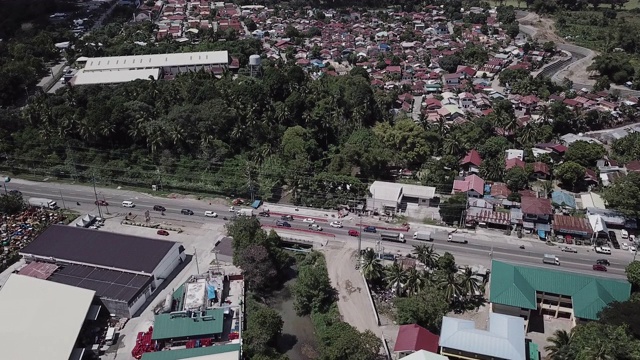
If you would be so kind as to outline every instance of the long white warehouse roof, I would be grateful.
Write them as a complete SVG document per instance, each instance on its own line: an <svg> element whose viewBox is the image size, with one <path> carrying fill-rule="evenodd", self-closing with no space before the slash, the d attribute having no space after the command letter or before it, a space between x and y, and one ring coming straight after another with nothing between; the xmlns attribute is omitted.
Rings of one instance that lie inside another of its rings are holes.
<svg viewBox="0 0 640 360"><path fill-rule="evenodd" d="M74 348L75 343L88 312L94 297L94 291L48 281L22 275L12 274L0 291L0 318L3 324L0 328L0 359L23 360L68 360Z"/></svg>
<svg viewBox="0 0 640 360"><path fill-rule="evenodd" d="M150 75L157 80L160 75L160 68L154 68L152 69L120 70L87 71L83 70L78 71L72 80L72 85L76 86L81 85L110 84L129 82L140 79L149 80Z"/></svg>
<svg viewBox="0 0 640 360"><path fill-rule="evenodd" d="M138 69L168 67L204 65L226 65L229 61L228 51L210 51L206 52L173 53L169 54L140 55L88 58L84 69L88 71L101 70L132 69Z"/></svg>

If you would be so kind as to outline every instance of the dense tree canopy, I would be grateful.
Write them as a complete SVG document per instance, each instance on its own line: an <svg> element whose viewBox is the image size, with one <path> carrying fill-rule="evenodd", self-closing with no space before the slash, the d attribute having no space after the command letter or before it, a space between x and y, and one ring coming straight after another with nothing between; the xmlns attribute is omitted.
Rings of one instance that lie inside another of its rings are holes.
<svg viewBox="0 0 640 360"><path fill-rule="evenodd" d="M640 173L634 172L630 172L629 174L618 179L610 186L604 189L603 197L609 207L617 209L630 216L636 217L640 216L640 202L636 199L640 199Z"/></svg>

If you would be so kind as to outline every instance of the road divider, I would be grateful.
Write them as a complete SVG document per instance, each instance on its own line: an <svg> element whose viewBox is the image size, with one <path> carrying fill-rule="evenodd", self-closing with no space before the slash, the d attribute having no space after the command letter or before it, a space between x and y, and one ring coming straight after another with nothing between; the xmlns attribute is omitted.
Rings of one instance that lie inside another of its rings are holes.
<svg viewBox="0 0 640 360"><path fill-rule="evenodd" d="M296 215L287 213L283 213L270 211L269 214L272 216L291 216L295 219L304 219L309 218L314 220L318 222L329 222L329 219L317 217L313 217L300 215ZM339 219L335 219L333 220L338 220L339 222Z"/></svg>
<svg viewBox="0 0 640 360"><path fill-rule="evenodd" d="M364 228L364 227L371 226L375 227L377 229L392 231L396 231L407 232L409 231L410 227L388 227L372 225L364 224L357 224L354 226L360 226Z"/></svg>
<svg viewBox="0 0 640 360"><path fill-rule="evenodd" d="M292 231L309 233L322 236L333 237L335 238L335 235L330 233L326 233L321 231L317 231L304 229L289 228L285 227L281 227L270 225L264 225L264 224L260 226L263 228L269 228L278 229L282 231Z"/></svg>

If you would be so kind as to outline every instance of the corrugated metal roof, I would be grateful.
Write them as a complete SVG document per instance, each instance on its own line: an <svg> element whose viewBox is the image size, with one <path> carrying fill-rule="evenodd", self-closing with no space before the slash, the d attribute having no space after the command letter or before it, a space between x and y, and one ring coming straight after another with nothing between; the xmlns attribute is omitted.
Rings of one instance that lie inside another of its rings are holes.
<svg viewBox="0 0 640 360"><path fill-rule="evenodd" d="M161 314L155 316L153 336L152 337L153 340L169 339L177 339L189 337L209 335L222 333L223 329L223 323L224 309L216 309L206 310L204 317L200 316L200 312L196 312L197 314L196 318L184 316L173 316L170 314Z"/></svg>
<svg viewBox="0 0 640 360"><path fill-rule="evenodd" d="M490 302L529 309L536 309L536 291L558 294L571 297L575 316L584 319L597 320L597 315L605 306L614 301L626 301L630 296L631 285L625 281L616 280L560 271L514 265L494 260L492 263L491 276Z"/></svg>
<svg viewBox="0 0 640 360"><path fill-rule="evenodd" d="M205 347L185 349L143 353L142 360L175 360L193 358L198 357L198 358L210 355L230 353L231 357L235 352L236 359L240 348L240 344L229 344L225 345L218 345ZM220 357L216 357L217 360Z"/></svg>
<svg viewBox="0 0 640 360"><path fill-rule="evenodd" d="M175 53L165 54L136 55L88 58L84 70L103 70L126 69L134 69L155 68L177 66L209 65L216 64L228 64L229 56L227 51L208 51L204 52Z"/></svg>
<svg viewBox="0 0 640 360"><path fill-rule="evenodd" d="M442 353L446 355L447 348L472 353L484 355L495 358L514 360L526 360L525 342L524 319L517 317L494 313L489 313L489 326L487 331L476 329L473 321L447 317L443 317L442 327L439 344L443 349Z"/></svg>

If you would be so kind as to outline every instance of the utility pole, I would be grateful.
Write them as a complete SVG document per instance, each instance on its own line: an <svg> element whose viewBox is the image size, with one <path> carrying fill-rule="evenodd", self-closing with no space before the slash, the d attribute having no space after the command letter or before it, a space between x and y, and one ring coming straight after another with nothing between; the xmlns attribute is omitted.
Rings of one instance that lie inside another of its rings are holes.
<svg viewBox="0 0 640 360"><path fill-rule="evenodd" d="M103 216L101 211L100 202L98 201L98 197L96 189L95 177L95 173L92 173L93 187L95 199L97 205L100 218L104 217Z"/></svg>
<svg viewBox="0 0 640 360"><path fill-rule="evenodd" d="M61 198L63 204L63 208L66 209L66 205L62 194L61 190L59 190Z"/></svg>
<svg viewBox="0 0 640 360"><path fill-rule="evenodd" d="M198 276L200 274L198 261L197 250L194 245L194 255L197 271Z"/></svg>
<svg viewBox="0 0 640 360"><path fill-rule="evenodd" d="M361 214L358 214L359 219L359 223L358 242L358 266L360 265L362 257L362 250L361 246L362 236L362 218Z"/></svg>

